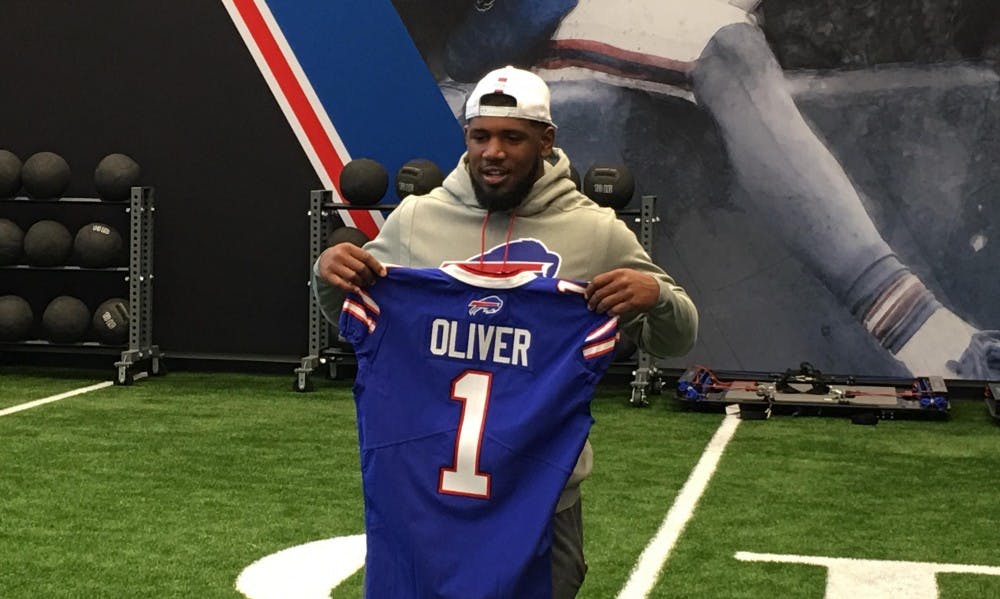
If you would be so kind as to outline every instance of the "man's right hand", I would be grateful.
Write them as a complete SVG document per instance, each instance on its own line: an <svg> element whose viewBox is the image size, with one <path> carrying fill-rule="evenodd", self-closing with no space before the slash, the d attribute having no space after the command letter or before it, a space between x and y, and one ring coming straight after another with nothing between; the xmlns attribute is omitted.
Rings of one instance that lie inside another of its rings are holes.
<svg viewBox="0 0 1000 599"><path fill-rule="evenodd" d="M343 290L356 293L363 287L371 285L377 277L383 277L387 274L385 267L369 253L352 243L344 242L330 247L323 251L319 257L318 266L319 276L330 284Z"/></svg>

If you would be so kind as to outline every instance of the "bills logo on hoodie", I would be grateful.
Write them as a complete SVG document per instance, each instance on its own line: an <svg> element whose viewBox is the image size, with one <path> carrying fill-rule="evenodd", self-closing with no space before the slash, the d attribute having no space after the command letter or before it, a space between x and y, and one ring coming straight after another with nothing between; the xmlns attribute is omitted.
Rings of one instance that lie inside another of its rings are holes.
<svg viewBox="0 0 1000 599"><path fill-rule="evenodd" d="M541 276L550 278L557 276L561 262L560 255L548 249L546 245L537 239L527 238L513 241L508 244L500 244L490 249L483 254L474 256L462 261L446 261L441 266L459 264L471 265L474 270L490 273L501 274L510 274L518 272L534 272Z"/></svg>

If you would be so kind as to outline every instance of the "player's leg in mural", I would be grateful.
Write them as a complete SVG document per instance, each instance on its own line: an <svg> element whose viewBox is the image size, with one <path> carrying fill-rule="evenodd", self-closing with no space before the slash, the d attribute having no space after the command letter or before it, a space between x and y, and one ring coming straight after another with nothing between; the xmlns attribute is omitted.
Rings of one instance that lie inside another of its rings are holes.
<svg viewBox="0 0 1000 599"><path fill-rule="evenodd" d="M977 330L938 301L922 282L903 264L875 228L857 192L838 161L804 121L788 91L782 71L758 27L736 23L723 28L711 38L691 74L698 103L710 112L718 123L736 179L740 199L756 214L780 214L778 234L848 308L870 333L914 374L973 375L975 356L967 355L961 374L945 366L963 354ZM972 344L981 345L989 338L980 334Z"/></svg>
<svg viewBox="0 0 1000 599"><path fill-rule="evenodd" d="M840 163L802 117L788 89L783 72L750 14L758 0L624 0L611 4L594 0L507 0L503 2L476 2L444 45L444 69L457 80L473 80L488 69L506 63L531 64L557 79L560 70L588 70L603 81L654 91L665 86L690 84L699 105L714 116L734 172L736 200L764 221L777 224L773 231L851 312L868 332L913 374L982 379L1000 377L1000 345L994 332L981 332L938 300L922 281L907 268L879 233Z"/></svg>

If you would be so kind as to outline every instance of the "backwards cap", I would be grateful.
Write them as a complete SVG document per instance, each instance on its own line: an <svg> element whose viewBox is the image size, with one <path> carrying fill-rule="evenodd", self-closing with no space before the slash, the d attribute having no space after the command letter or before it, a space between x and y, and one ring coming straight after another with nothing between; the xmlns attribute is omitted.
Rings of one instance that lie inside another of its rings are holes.
<svg viewBox="0 0 1000 599"><path fill-rule="evenodd" d="M511 66L507 66L488 73L477 84L467 101L465 116L467 120L479 116L515 117L536 121L554 126L550 113L550 92L546 83L536 74ZM480 104L482 97L493 94L501 94L513 98L516 102L516 106L493 106Z"/></svg>

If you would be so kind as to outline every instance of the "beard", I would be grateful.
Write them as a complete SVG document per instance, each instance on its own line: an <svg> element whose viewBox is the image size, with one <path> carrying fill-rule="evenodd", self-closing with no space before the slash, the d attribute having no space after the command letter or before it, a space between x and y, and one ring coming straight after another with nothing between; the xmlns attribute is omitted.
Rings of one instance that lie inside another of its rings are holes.
<svg viewBox="0 0 1000 599"><path fill-rule="evenodd" d="M510 190L503 191L487 188L470 172L470 178L478 204L489 212L502 212L512 210L519 206L526 198L538 177L537 177L541 162L535 162L534 167L531 172L520 181Z"/></svg>

